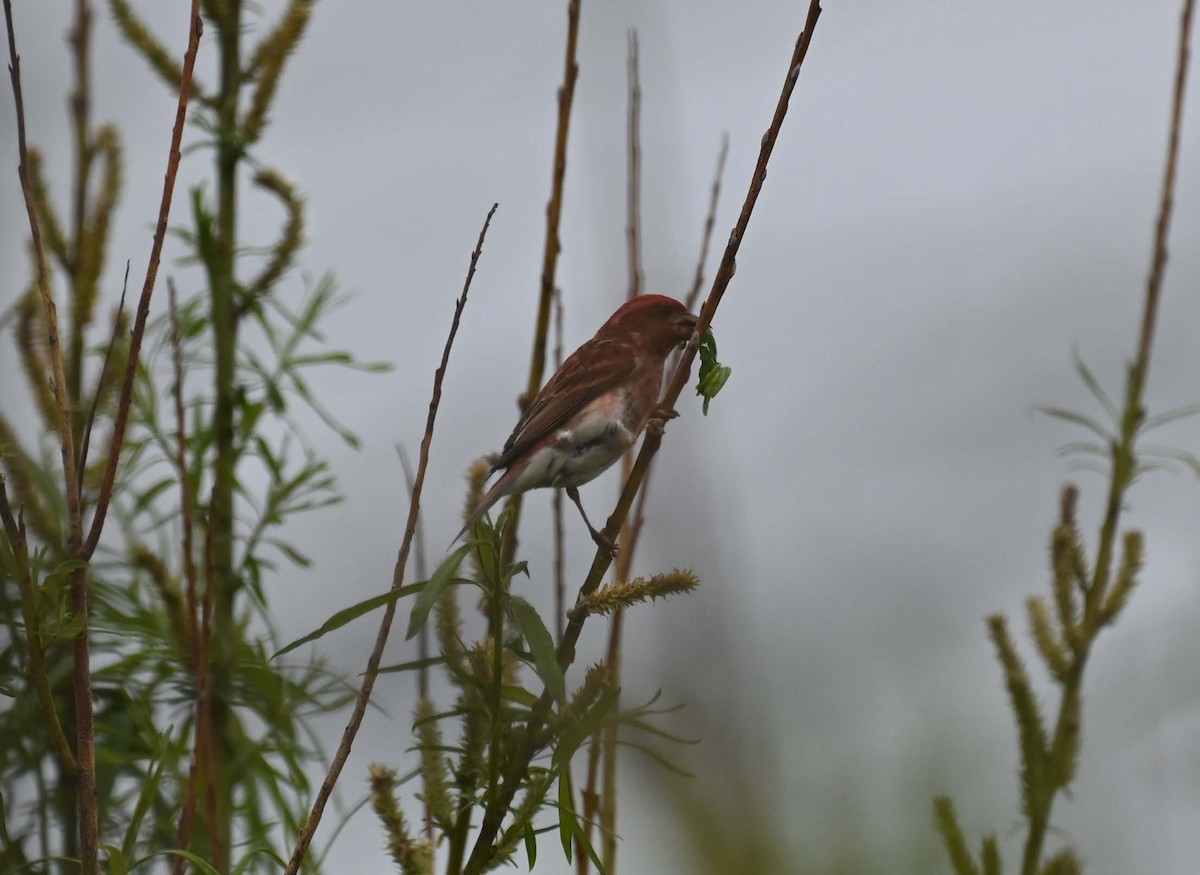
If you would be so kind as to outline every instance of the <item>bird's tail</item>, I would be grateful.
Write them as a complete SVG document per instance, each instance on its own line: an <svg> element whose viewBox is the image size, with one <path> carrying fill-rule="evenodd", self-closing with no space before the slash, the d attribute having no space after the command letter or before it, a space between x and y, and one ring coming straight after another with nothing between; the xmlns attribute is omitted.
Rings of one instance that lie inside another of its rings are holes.
<svg viewBox="0 0 1200 875"><path fill-rule="evenodd" d="M476 523L502 498L507 495L520 469L510 469L501 476L482 497L475 509L467 519L463 527L451 542L451 546L462 538L468 531L472 530Z"/></svg>

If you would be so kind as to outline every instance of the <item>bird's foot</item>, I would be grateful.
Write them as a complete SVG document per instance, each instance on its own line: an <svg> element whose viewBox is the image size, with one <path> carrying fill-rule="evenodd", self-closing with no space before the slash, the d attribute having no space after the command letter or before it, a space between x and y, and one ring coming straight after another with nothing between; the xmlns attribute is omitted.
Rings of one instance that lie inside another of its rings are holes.
<svg viewBox="0 0 1200 875"><path fill-rule="evenodd" d="M619 544L615 541L609 538L602 532L594 529L590 529L591 535L594 542L598 547L608 552L614 560L618 557L620 550Z"/></svg>
<svg viewBox="0 0 1200 875"><path fill-rule="evenodd" d="M650 415L647 422L647 427L653 434L660 435L664 433L666 422L678 417L679 413L671 407L657 407Z"/></svg>

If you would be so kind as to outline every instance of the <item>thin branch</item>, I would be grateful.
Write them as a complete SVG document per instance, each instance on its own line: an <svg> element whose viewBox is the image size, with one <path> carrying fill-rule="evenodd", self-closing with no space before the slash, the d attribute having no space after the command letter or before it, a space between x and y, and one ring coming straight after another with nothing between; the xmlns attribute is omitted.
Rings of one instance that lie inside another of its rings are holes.
<svg viewBox="0 0 1200 875"><path fill-rule="evenodd" d="M26 206L38 276L38 285L47 335L47 350L49 354L68 505L69 521L73 529L79 525L79 494L73 430L71 423L70 401L56 307L50 283L50 275L30 173L23 96L20 74L20 58L16 49L11 0L3 0L10 61L9 69L17 119L19 166L18 172ZM73 535L70 547L73 555L80 539Z"/></svg>
<svg viewBox="0 0 1200 875"><path fill-rule="evenodd" d="M430 656L430 632L427 624L422 624L418 634L418 659L423 663L417 672L418 701L430 701L430 666L423 664ZM424 529L419 515L414 539L416 576L420 580L428 580L425 546ZM414 494L415 476L403 444L397 443L397 450L405 482L406 492L411 503ZM426 838L432 844L434 840L434 824L433 811L428 797L422 799L424 827Z"/></svg>
<svg viewBox="0 0 1200 875"><path fill-rule="evenodd" d="M58 321L30 172L19 56L16 49L11 0L3 0L10 61L9 69L17 117L19 166L18 171L29 221L50 358L68 514L68 539L66 554L71 559L82 558L82 517L74 441L74 430L63 351L60 342ZM87 568L81 567L70 573L71 608L74 617L82 620L82 625L73 642L72 688L75 707L78 821L82 875L96 875L99 871L99 822L95 767L95 750L89 645Z"/></svg>
<svg viewBox="0 0 1200 875"><path fill-rule="evenodd" d="M602 860L606 871L615 871L617 842L616 825L616 778L619 724L611 723L594 736L589 745L587 780L583 793L584 821L584 841L590 842L598 805L599 822L602 838ZM643 283L641 236L641 189L640 134L641 100L638 41L636 30L630 30L628 42L627 76L628 80L627 165L627 230L629 282L628 299L641 294ZM605 664L613 689L620 689L621 683L624 608L617 608L610 624L608 650ZM619 583L628 580L641 527L639 514L623 525L621 535L622 551L616 559L615 578ZM632 470L634 455L631 447L622 458L622 481L626 480ZM579 873L586 875L590 859L584 848L579 846ZM596 790L601 755L603 757L602 792ZM646 492L644 488L639 499L644 499Z"/></svg>
<svg viewBox="0 0 1200 875"><path fill-rule="evenodd" d="M211 523L206 526L205 549L205 588L203 606L197 605L198 573L194 559L192 500L185 450L187 444L183 400L182 346L174 281L168 277L168 284L174 376L174 394L177 430L177 465L181 479L181 492L185 573L187 578L187 626L190 636L189 656L196 688L195 717L192 757L182 810L176 836L176 848L188 850L197 802L197 789L201 773L206 764L207 739L211 738L211 705L208 676L208 646L212 607L213 579L211 553ZM183 875L186 861L177 856L172 863L174 875ZM212 784L210 768L208 784Z"/></svg>
<svg viewBox="0 0 1200 875"><path fill-rule="evenodd" d="M83 551L84 558L89 558L97 547L111 499L126 430L139 358L162 249L167 229L175 182L181 157L180 147L191 92L194 67L203 26L200 10L201 0L192 0L188 44L184 57L181 82L158 216L145 278L131 335L127 362L108 452L107 462L92 522Z"/></svg>
<svg viewBox="0 0 1200 875"><path fill-rule="evenodd" d="M368 704L396 610L396 601L391 601L385 609L352 714L345 728L341 742L330 764L328 771L300 833L284 875L297 875L320 821L325 806L348 757ZM405 571L419 516L420 500L429 459L434 426L442 392L442 385L452 347L487 231L499 204L493 204L486 217L471 258L461 297L457 301L450 329L439 366L436 370L425 431L421 444L406 526L394 569L392 590L399 589L403 584Z"/></svg>
<svg viewBox="0 0 1200 875"><path fill-rule="evenodd" d="M418 517L416 532L414 536L416 576L420 580L428 579L423 521ZM411 503L414 492L414 474L410 460L402 444L397 444L397 450L401 465L407 495ZM418 695L421 700L430 698L429 681L429 666L422 666L418 671ZM418 659L423 661L429 657L430 640L427 625L422 625L418 638Z"/></svg>
<svg viewBox="0 0 1200 875"><path fill-rule="evenodd" d="M518 401L522 413L535 397L543 382L550 318L554 294L557 262L561 247L559 229L562 211L568 137L573 100L579 69L576 60L581 0L568 0L568 24L563 79L557 94L558 110L552 176L552 191L547 207L547 218L538 308L529 374L525 391ZM516 495L507 499L506 506L514 509L508 535L502 548L502 563L509 564L515 554L522 497Z"/></svg>
<svg viewBox="0 0 1200 875"><path fill-rule="evenodd" d="M699 298L704 278L704 269L707 259L714 227L724 171L729 149L729 137L727 131L722 134L721 145L710 193L710 200L702 235L702 243L692 286L684 302L688 310L693 310Z"/></svg>
<svg viewBox="0 0 1200 875"><path fill-rule="evenodd" d="M127 259L121 296L113 326L113 331L108 344L86 423L80 448L78 469L80 473L79 482L80 495L82 500L82 491L91 436L101 396L105 392L108 370L114 348L117 342L124 311L130 265Z"/></svg>
<svg viewBox="0 0 1200 875"><path fill-rule="evenodd" d="M641 165L640 131L641 97L637 31L632 28L628 34L628 56L627 61L628 97L627 144L628 149L627 190L627 235L629 279L628 298L631 299L641 294L643 284L640 213Z"/></svg>
<svg viewBox="0 0 1200 875"><path fill-rule="evenodd" d="M688 311L694 310L702 287L704 276L704 267L707 261L717 210L729 145L728 132L722 134L722 141L711 189L709 206L704 224L701 247L692 286L684 301ZM647 472L629 523L623 531L621 537L622 551L628 553L631 561L636 550L645 521L645 508L649 492L648 485L653 468ZM667 371L672 374L678 363L679 352L672 354Z"/></svg>
<svg viewBox="0 0 1200 875"><path fill-rule="evenodd" d="M188 647L193 673L198 663L198 576L194 552L193 496L191 490L191 474L187 460L188 441L185 412L184 376L181 327L179 320L176 289L173 278L167 280L173 372L173 398L176 423L176 466L179 473L182 529L182 549L186 588L187 629L190 640L183 643Z"/></svg>
<svg viewBox="0 0 1200 875"><path fill-rule="evenodd" d="M1084 672L1091 645L1104 622L1103 610L1112 577L1112 567L1122 505L1137 471L1135 445L1144 417L1143 400L1167 256L1189 56L1189 45L1195 0L1185 0L1181 16L1166 162L1136 357L1130 368L1120 435L1114 444L1110 486L1091 580L1085 591L1081 638L1062 684L1062 692L1053 736L1047 751L1052 754L1069 749L1072 738L1077 739ZM1021 873L1031 875L1040 871L1043 844L1049 825L1054 800L1065 779L1054 780L1035 817L1031 817L1023 853Z"/></svg>
<svg viewBox="0 0 1200 875"><path fill-rule="evenodd" d="M805 26L796 44L770 126L762 137L759 156L742 209L728 242L708 297L700 312L697 328L671 378L662 404L664 409L672 407L681 393L699 346L699 339L704 336L736 270L736 256L766 176L766 170L821 11L819 0L810 0ZM552 693L545 689L530 713L525 733L514 752L509 772L499 794L486 809L464 875L480 875L490 863L494 843L508 809L535 754L542 727L552 703ZM616 509L608 519L604 533L610 540L616 538L645 476L646 470L662 443L663 428L661 420L649 428ZM558 651L560 665L565 669L574 660L576 647L585 617L581 614L570 619ZM612 562L611 552L599 547L579 595L588 595L597 588Z"/></svg>
<svg viewBox="0 0 1200 875"><path fill-rule="evenodd" d="M554 547L553 565L555 602L555 644L561 643L565 613L565 538L563 516L563 496L561 488L556 488L553 493L552 508ZM557 289L555 296L554 320L555 342L553 355L556 372L561 366L563 359L563 310L561 289Z"/></svg>

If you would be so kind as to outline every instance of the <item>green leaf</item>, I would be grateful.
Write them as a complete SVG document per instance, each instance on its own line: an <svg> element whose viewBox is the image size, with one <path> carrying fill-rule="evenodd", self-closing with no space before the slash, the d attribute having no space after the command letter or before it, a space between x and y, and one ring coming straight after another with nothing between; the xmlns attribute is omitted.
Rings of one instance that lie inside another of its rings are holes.
<svg viewBox="0 0 1200 875"><path fill-rule="evenodd" d="M153 853L134 862L130 867L130 871L137 869L143 864L158 857L171 856L181 857L191 863L206 875L221 875L210 863L195 854L181 849L168 849Z"/></svg>
<svg viewBox="0 0 1200 875"><path fill-rule="evenodd" d="M376 675L391 673L400 673L434 666L443 664L448 660L444 654L439 656L426 658L395 665L378 668Z"/></svg>
<svg viewBox="0 0 1200 875"><path fill-rule="evenodd" d="M536 610L523 598L512 596L510 600L515 617L529 646L536 672L557 701L564 702L566 698L566 684L564 675L558 661L557 652L551 635Z"/></svg>
<svg viewBox="0 0 1200 875"><path fill-rule="evenodd" d="M559 773L558 788L559 834L565 857L568 863L572 863L572 839L575 833L579 828L574 812L573 803L573 793L569 768L565 768Z"/></svg>
<svg viewBox="0 0 1200 875"><path fill-rule="evenodd" d="M109 853L105 862L108 875L128 875L129 869L124 855L121 849L115 845L107 844L103 848Z"/></svg>
<svg viewBox="0 0 1200 875"><path fill-rule="evenodd" d="M524 830L524 845L527 856L528 867L531 872L535 865L537 856L537 843L535 834L531 822L526 822Z"/></svg>
<svg viewBox="0 0 1200 875"><path fill-rule="evenodd" d="M1148 417L1142 424L1140 430L1146 432L1168 423L1193 416L1200 412L1200 404L1193 404L1169 410L1157 415Z"/></svg>
<svg viewBox="0 0 1200 875"><path fill-rule="evenodd" d="M1112 419L1116 420L1120 419L1116 406L1079 355L1078 350L1074 348L1072 355L1077 372L1089 390L1098 400Z"/></svg>
<svg viewBox="0 0 1200 875"><path fill-rule="evenodd" d="M1040 407L1039 411L1046 415L1082 426L1093 432L1107 442L1115 441L1115 436L1097 421L1082 414L1061 408L1051 407Z"/></svg>
<svg viewBox="0 0 1200 875"><path fill-rule="evenodd" d="M411 640L419 631L444 590L453 582L455 573L465 557L474 548L474 544L468 543L461 546L443 560L430 579L424 586L413 607L406 634L406 640Z"/></svg>
<svg viewBox="0 0 1200 875"><path fill-rule="evenodd" d="M422 590L426 583L414 583L367 599L335 613L318 629L290 643L272 655L271 660L292 651L301 646L317 639L380 607Z"/></svg>

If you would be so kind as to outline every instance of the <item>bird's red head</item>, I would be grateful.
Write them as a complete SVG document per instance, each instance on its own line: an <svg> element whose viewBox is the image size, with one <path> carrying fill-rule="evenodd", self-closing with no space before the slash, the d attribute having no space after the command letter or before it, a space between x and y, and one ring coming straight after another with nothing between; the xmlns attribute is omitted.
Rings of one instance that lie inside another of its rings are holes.
<svg viewBox="0 0 1200 875"><path fill-rule="evenodd" d="M674 348L691 337L697 322L697 317L688 311L684 304L670 297L659 295L640 295L626 302L609 319L602 331L616 329L635 338L655 354L665 356Z"/></svg>

